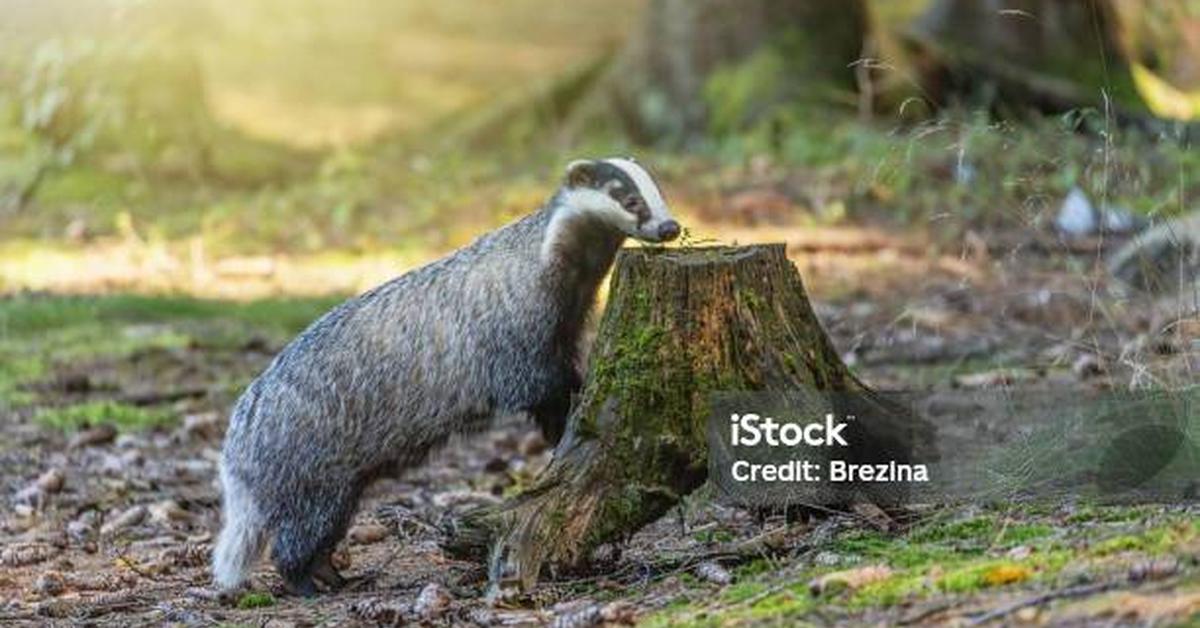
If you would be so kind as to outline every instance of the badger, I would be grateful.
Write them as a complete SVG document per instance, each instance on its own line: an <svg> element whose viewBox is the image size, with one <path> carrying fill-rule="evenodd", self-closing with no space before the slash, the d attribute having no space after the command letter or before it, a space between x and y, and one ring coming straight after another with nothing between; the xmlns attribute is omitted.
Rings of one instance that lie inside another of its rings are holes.
<svg viewBox="0 0 1200 628"><path fill-rule="evenodd" d="M572 161L558 190L541 209L484 236L448 256L411 271L332 308L291 341L244 391L232 410L220 462L223 524L213 555L213 577L219 591L237 590L270 541L271 559L289 591L307 597L317 593L315 581L333 590L345 583L329 557L345 533L365 488L377 479L395 475L418 464L453 435L482 430L493 416L522 413L532 416L551 442L561 438L572 396L582 385L579 357L581 335L600 284L627 236L655 244L674 240L681 231L652 176L631 158Z"/></svg>

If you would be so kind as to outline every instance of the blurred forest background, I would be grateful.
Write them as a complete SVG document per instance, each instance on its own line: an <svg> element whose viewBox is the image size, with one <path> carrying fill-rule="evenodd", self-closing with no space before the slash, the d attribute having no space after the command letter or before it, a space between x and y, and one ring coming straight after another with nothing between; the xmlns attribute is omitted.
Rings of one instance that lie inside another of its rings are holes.
<svg viewBox="0 0 1200 628"><path fill-rule="evenodd" d="M212 294L229 292L211 274L271 273L271 256L340 258L377 254L409 264L452 248L541 202L562 162L575 155L627 152L643 154L675 192L671 199L693 218L768 223L879 221L895 226L961 231L970 226L1034 223L1055 209L1071 188L1146 216L1179 214L1195 200L1197 157L1186 136L1187 121L1196 118L1200 49L1195 3L1060 2L658 2L548 4L531 0L504 3L240 2L15 0L6 4L0 39L0 191L3 245L0 280L6 289L129 286ZM353 290L379 279L380 272L356 282L343 277L286 282L285 291ZM84 250L104 251L102 263L82 263Z"/></svg>
<svg viewBox="0 0 1200 628"><path fill-rule="evenodd" d="M687 230L685 243L785 241L840 352L868 382L881 387L1071 386L1112 389L1192 386L1200 363L1200 149L1200 3L1121 0L508 0L497 2L392 0L8 0L0 5L0 446L3 487L14 497L0 533L5 548L47 546L46 558L68 552L79 565L135 550L86 543L123 534L142 541L170 532L183 549L160 561L174 580L128 607L100 604L70 569L46 582L47 559L0 553L0 562L26 569L0 578L0 613L131 613L149 622L168 617L148 596L190 609L183 588L204 582L203 561L188 554L216 524L215 456L229 403L290 337L333 303L464 244L539 205L553 192L564 164L581 156L632 154L651 167ZM1124 511L1106 520L1131 539L1124 550L1079 556L1051 545L1098 532L1080 513L977 513L943 522L901 549L871 532L823 550L891 564L887 576L830 602L858 619L901 620L890 604L934 591L944 594L1025 582L1053 589L1076 560L1103 574L1114 552L1130 563L1193 547L1200 532L1194 514ZM753 563L731 593L718 575L683 586L657 571L633 606L666 620L811 612L808 578L847 563ZM465 490L498 495L522 485L546 453L503 431L475 449L452 452L389 494ZM367 573L377 589L419 586L430 564L389 501L364 510L406 540L355 548L353 562L410 561L411 573ZM730 519L674 548L686 554L759 534ZM98 561L123 592L150 572ZM660 553L666 528L631 555ZM434 508L436 500L405 496L406 509ZM333 612L371 615L348 601ZM991 579L997 561L1020 569ZM935 562L958 570L931 577ZM1034 544L1041 553L1007 554Z"/></svg>

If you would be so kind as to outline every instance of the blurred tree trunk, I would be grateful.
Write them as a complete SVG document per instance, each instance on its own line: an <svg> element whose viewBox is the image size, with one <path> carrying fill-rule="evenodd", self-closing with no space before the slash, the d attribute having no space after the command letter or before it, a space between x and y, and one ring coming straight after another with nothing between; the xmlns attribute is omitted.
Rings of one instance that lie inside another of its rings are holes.
<svg viewBox="0 0 1200 628"><path fill-rule="evenodd" d="M855 82L854 61L862 55L869 19L865 0L651 0L640 30L632 35L614 78L613 89L619 114L633 138L645 142L664 140L685 141L707 134L712 124L714 113L734 118L753 118L774 104L836 89L852 94ZM754 76L729 75L740 65L746 63ZM714 84L714 74L726 72L725 81ZM741 123L748 120L738 119L724 122Z"/></svg>
<svg viewBox="0 0 1200 628"><path fill-rule="evenodd" d="M973 105L1012 105L1054 111L1082 108L1107 109L1119 119L1146 122L1155 116L1185 120L1200 118L1200 0L1149 3L1136 0L934 0L900 5L885 0L650 0L640 27L631 37L603 91L612 95L620 122L635 142L685 144L707 138L740 135L778 125L780 133L813 102L853 105L865 116L884 107L895 113L903 102L906 117L929 113L910 106L916 95L931 108L965 101ZM911 47L898 45L902 36Z"/></svg>
<svg viewBox="0 0 1200 628"><path fill-rule="evenodd" d="M933 60L935 71L924 73L926 89L944 102L966 95L985 102L1027 105L1058 111L1081 107L1103 107L1105 96L1118 116L1136 118L1150 112L1160 116L1188 119L1200 113L1191 95L1200 85L1200 11L1180 3L1145 3L1128 0L935 0L908 32Z"/></svg>

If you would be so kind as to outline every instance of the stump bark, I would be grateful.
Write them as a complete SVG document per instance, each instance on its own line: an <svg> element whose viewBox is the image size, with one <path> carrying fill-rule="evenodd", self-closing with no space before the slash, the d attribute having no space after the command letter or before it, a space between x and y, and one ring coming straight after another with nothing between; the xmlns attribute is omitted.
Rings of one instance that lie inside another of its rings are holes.
<svg viewBox="0 0 1200 628"><path fill-rule="evenodd" d="M551 462L532 487L485 515L492 543L489 561L493 588L515 582L526 590L535 585L544 567L568 567L584 562L598 545L624 539L662 515L706 481L708 473L706 428L713 391L784 391L803 386L828 391L869 392L846 368L820 325L808 301L798 273L786 257L783 244L662 250L632 249L622 251L617 260L608 303L591 356L587 382Z"/></svg>

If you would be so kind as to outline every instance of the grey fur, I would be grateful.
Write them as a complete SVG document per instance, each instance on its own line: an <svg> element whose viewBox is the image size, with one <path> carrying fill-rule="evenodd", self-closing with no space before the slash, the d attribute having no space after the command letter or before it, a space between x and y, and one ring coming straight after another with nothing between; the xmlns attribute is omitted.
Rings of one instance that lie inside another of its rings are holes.
<svg viewBox="0 0 1200 628"><path fill-rule="evenodd" d="M495 415L529 412L555 441L561 433L572 395L581 386L578 359L580 335L600 284L627 234L596 213L570 206L571 188L567 185L541 210L480 238L454 254L403 275L334 308L294 339L246 390L233 409L222 456L225 523L214 556L214 575L220 589L239 587L268 539L274 537L272 559L291 590L312 595L314 576L335 587L340 581L328 557L345 533L364 488L377 478L394 475L419 463L454 434L478 431Z"/></svg>

